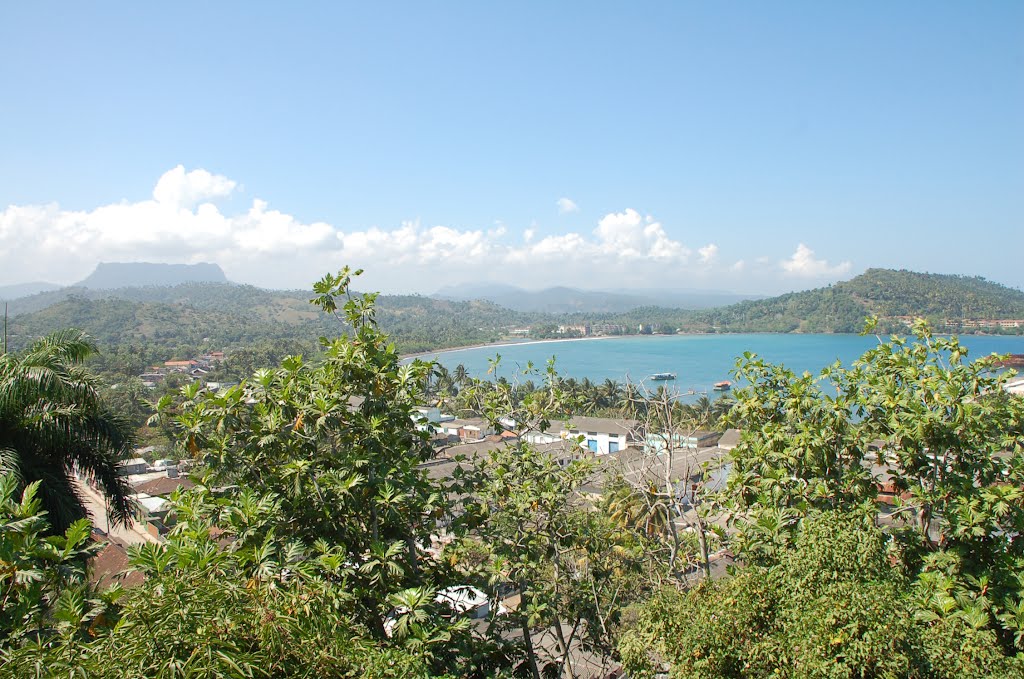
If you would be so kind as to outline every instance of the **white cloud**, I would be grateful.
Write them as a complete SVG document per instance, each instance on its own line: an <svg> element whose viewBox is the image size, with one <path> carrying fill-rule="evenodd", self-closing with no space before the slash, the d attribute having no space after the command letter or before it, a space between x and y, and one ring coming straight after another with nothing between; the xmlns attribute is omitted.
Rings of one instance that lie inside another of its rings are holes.
<svg viewBox="0 0 1024 679"><path fill-rule="evenodd" d="M235 182L221 175L215 175L202 169L187 172L181 164L161 176L154 189L153 196L158 203L185 208L191 208L200 202L225 197L231 194L237 186Z"/></svg>
<svg viewBox="0 0 1024 679"><path fill-rule="evenodd" d="M580 208L574 201L566 197L561 197L556 202L559 214L564 214L578 212Z"/></svg>
<svg viewBox="0 0 1024 679"><path fill-rule="evenodd" d="M848 261L832 266L824 259L814 259L814 251L801 242L792 256L780 263L786 274L798 277L812 278L844 274L850 270L852 264Z"/></svg>
<svg viewBox="0 0 1024 679"><path fill-rule="evenodd" d="M669 265L662 270L660 281L669 284L673 276L693 276L682 266L690 262L692 250L670 235L656 218L631 209L603 216L591 233L573 232L540 236L538 224L530 224L519 239L500 222L490 229L462 228L449 225L426 226L410 220L395 227L344 228L324 222L306 223L258 198L233 211L225 198L237 198L238 183L205 170L187 171L179 165L158 178L151 198L133 202L125 201L81 211L63 210L58 204L15 206L0 211L0 284L38 280L69 284L87 276L99 261L218 262L231 280L268 287L306 287L324 273L349 264L368 270L362 282L369 289L430 291L444 283L501 277L533 287L560 284L594 287L608 276L623 284L648 284L651 264ZM709 272L719 250L713 243L698 249L696 259Z"/></svg>
<svg viewBox="0 0 1024 679"><path fill-rule="evenodd" d="M713 263L717 256L719 248L716 244L712 243L698 249L699 260L701 264L706 265Z"/></svg>

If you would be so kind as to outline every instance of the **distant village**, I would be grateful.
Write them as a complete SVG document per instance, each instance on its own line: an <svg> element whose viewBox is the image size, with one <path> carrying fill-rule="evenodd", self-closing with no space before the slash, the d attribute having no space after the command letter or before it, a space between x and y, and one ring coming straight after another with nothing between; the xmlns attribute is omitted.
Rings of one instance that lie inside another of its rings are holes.
<svg viewBox="0 0 1024 679"><path fill-rule="evenodd" d="M170 374L184 374L196 379L204 379L219 364L225 360L225 353L221 351L213 351L199 356L193 359L183 360L168 360L161 365L151 366L139 376L145 386L151 388L159 386ZM209 382L206 386L215 390L227 385L216 382Z"/></svg>

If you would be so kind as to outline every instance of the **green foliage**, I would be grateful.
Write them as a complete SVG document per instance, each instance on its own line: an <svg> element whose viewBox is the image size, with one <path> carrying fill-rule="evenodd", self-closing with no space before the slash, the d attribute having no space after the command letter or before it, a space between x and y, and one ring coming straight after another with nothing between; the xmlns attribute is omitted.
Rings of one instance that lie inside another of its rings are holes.
<svg viewBox="0 0 1024 679"><path fill-rule="evenodd" d="M134 368L140 368L175 357L187 358L207 350L243 351L257 344L300 343L305 351L308 338L337 332L337 326L331 316L308 305L308 291L271 291L249 286L214 283L192 283L175 286L94 290L72 288L14 301L11 306L11 347L26 347L36 338L69 325L84 328L106 349L121 345L145 347L146 361L126 361ZM416 296L380 296L375 303L380 323L403 353L490 342L499 339L506 328L527 323L535 316L517 313L483 301L459 302ZM254 369L268 367L271 362L259 362Z"/></svg>
<svg viewBox="0 0 1024 679"><path fill-rule="evenodd" d="M69 608L86 606L86 590L82 585L86 558L96 551L87 544L91 526L84 520L76 522L67 528L63 535L50 535L51 529L37 494L39 482L30 483L19 495L19 485L14 475L4 475L0 480L0 642L6 646L16 646L30 643L63 631L69 621L67 614Z"/></svg>
<svg viewBox="0 0 1024 679"><path fill-rule="evenodd" d="M132 506L128 484L116 474L116 464L133 449L132 428L124 418L113 413L101 397L96 379L81 364L97 349L88 335L76 330L64 330L41 339L24 352L0 355L0 471L17 479L22 489L32 482L39 482L37 494L56 532L62 532L75 521L85 517L86 512L73 486L74 471L94 476L104 488L110 500L110 511L115 521L130 521Z"/></svg>
<svg viewBox="0 0 1024 679"><path fill-rule="evenodd" d="M422 567L421 545L427 545L442 501L418 465L432 454L426 435L411 426L429 365L418 361L401 365L395 348L376 325L372 297L351 295L348 270L317 283L318 303L327 313L336 314L351 334L323 342L323 360L316 366L308 366L299 355L285 359L279 369L257 371L250 380L218 394L201 393L193 386L185 387L177 421L186 448L204 464L206 482L212 487L227 487L231 503L241 502L249 489L274 496L279 505L275 520L252 528L243 538L248 545L270 539L295 540L308 548L322 541L342 551L353 572L348 576L358 620L378 637L385 637L384 621L392 594L430 582Z"/></svg>
<svg viewBox="0 0 1024 679"><path fill-rule="evenodd" d="M640 670L650 671L653 661L638 650L646 638L678 676L766 676L776 671L785 676L1014 676L1021 671L1020 656L1024 561L1018 539L1024 526L1023 402L1002 392L1005 376L994 375L990 358L968 363L967 352L955 338L937 338L920 322L914 341L894 336L868 352L851 367L829 366L817 379L765 363L750 354L740 360L737 374L750 385L736 392L737 402L730 415L745 431L741 445L732 451L729 487L721 500L731 507L736 555L749 565L733 578L693 591L677 601L673 613L654 608L643 615L675 615L710 628L709 634L681 631L678 644L667 633L628 640L622 650ZM883 513L876 501L878 474L894 487L896 507ZM729 639L714 632L724 625L745 631Z"/></svg>
<svg viewBox="0 0 1024 679"><path fill-rule="evenodd" d="M248 495L232 504L202 488L179 498L177 509L181 520L165 545L145 544L131 549L131 566L147 575L143 585L120 593L118 604L88 624L79 589L65 589L59 599L79 599L77 611L64 611L59 621L87 634L52 633L42 638L37 624L34 636L40 640L10 649L5 660L16 676L55 676L66 674L96 677L402 677L435 677L428 652L411 652L400 645L374 642L345 615L352 602L340 551L321 544L307 551L299 542L269 538L252 543L253 526L273 524L280 505L273 496ZM81 580L81 566L72 576Z"/></svg>
<svg viewBox="0 0 1024 679"><path fill-rule="evenodd" d="M723 581L705 583L684 594L666 591L644 606L619 647L629 676L650 677L666 662L673 677L923 677L1006 676L1020 666L1002 656L991 633L973 636L944 622L936 626L915 616L915 601L903 576L890 565L883 533L857 516L828 511L812 513L803 523L797 539L772 566L749 566Z"/></svg>
<svg viewBox="0 0 1024 679"><path fill-rule="evenodd" d="M379 322L402 352L421 352L499 340L510 328L532 326L532 338L558 336L558 326L597 323L623 325L627 333L650 332L858 332L864 316L922 316L937 322L952 320L951 330L960 330L960 319L1024 318L1024 293L977 278L870 269L854 279L827 287L701 311L648 307L617 314L556 314L516 312L482 300L459 302L413 295L379 297L376 302ZM145 347L149 364L175 356L187 357L205 350L243 350L258 343L299 342L308 356L307 337L331 333L331 318L307 306L308 293L301 291L271 291L249 286L215 283L191 283L167 287L155 286L109 290L70 288L16 300L12 304L11 347L27 347L33 340L70 324L87 330L108 352L115 346ZM114 362L139 368L139 352ZM902 322L885 320L885 329L902 332ZM259 362L254 368L269 367L273 362Z"/></svg>
<svg viewBox="0 0 1024 679"><path fill-rule="evenodd" d="M536 675L546 666L573 676L570 649L584 647L609 661L613 653L611 630L618 625L622 608L645 585L640 579L645 545L601 513L587 507L579 490L593 475L592 462L583 459L562 466L551 456L524 444L498 450L472 465L462 489L475 491L464 499L460 526L471 530L470 543L486 551L474 561L489 582L505 582L521 597L515 615L492 619L492 625L520 627L529 668ZM539 633L552 633L555 639L553 655L538 651L536 639Z"/></svg>
<svg viewBox="0 0 1024 679"><path fill-rule="evenodd" d="M642 308L623 314L601 318L604 322L620 323L630 328L643 324L694 332L857 332L861 329L864 317L874 315L887 318L902 316L927 318L936 323L952 320L951 330L960 330L961 319L1024 319L1024 295L1021 291L974 277L916 273L903 270L869 269L851 280L812 290L790 293L766 299L746 301L724 307L694 312L655 308ZM904 331L902 323L890 320L884 326L891 331Z"/></svg>

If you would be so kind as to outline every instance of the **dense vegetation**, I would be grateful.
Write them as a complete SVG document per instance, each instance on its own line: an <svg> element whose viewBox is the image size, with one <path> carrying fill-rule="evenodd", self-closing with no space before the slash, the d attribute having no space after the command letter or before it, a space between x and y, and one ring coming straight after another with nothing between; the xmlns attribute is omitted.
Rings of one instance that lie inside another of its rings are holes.
<svg viewBox="0 0 1024 679"><path fill-rule="evenodd" d="M67 289L18 300L11 304L10 343L15 350L57 329L71 325L89 332L104 348L122 344L140 344L159 349L165 357L190 357L202 351L232 349L281 340L309 342L309 338L338 333L337 321L310 307L308 291L270 291L250 286L207 283L195 283L169 287L149 287L106 290ZM499 340L506 328L529 319L486 302L458 302L414 296L381 296L377 304L381 324L388 330L404 353Z"/></svg>
<svg viewBox="0 0 1024 679"><path fill-rule="evenodd" d="M384 295L377 298L378 320L403 354L491 342L507 337L511 329L531 327L531 338L574 336L574 330L559 332L559 327L598 324L621 326L622 333L729 332L858 332L866 316L878 315L885 331L902 332L907 328L896 316L928 318L939 330L975 331L959 325L961 319L1024 319L1024 293L978 278L871 269L856 278L824 288L700 311L646 307L615 314L551 314L515 312L485 301L451 301L412 295ZM153 286L110 290L66 288L16 300L10 305L11 321L9 331L11 347L17 350L60 328L75 326L90 332L104 350L120 345L143 345L162 358L186 358L208 350L230 350L277 342L302 343L310 349L310 338L337 333L337 323L308 305L308 293L301 291L271 291L249 286L213 283L191 283L168 287ZM1024 332L1024 328L1010 329L989 332Z"/></svg>
<svg viewBox="0 0 1024 679"><path fill-rule="evenodd" d="M870 350L850 368L831 366L814 379L745 355L739 371L751 386L739 391L731 417L744 424L743 443L730 454L731 469L723 503L728 508L732 547L747 565L732 577L684 593L668 592L641 608L640 623L624 639L622 649L633 674L648 677L665 662L677 677L1024 676L1024 548L1019 537L1024 529L1024 405L999 389L1000 378L990 377L990 358L970 363L958 341L933 337L922 321L916 326L917 341L895 338ZM822 392L820 381L829 382L835 398ZM889 498L880 497L884 482Z"/></svg>
<svg viewBox="0 0 1024 679"><path fill-rule="evenodd" d="M85 561L94 551L85 519L55 530L39 499L53 474L31 481L6 468L0 486L0 663L11 676L182 677L395 677L600 676L622 662L631 676L721 677L1024 676L1024 401L1004 393L988 359L971 362L957 340L934 337L922 322L914 339L883 340L852 366L829 366L819 376L797 375L747 354L737 370L745 383L727 417L745 430L741 444L729 454L728 484L720 490L679 439L699 423L667 393L626 394L622 415L637 419L660 446L634 454L637 467L559 460L521 442L461 462L445 476L431 475L429 434L414 427L414 409L439 377L429 362L400 363L398 352L376 321L375 296L351 295L348 270L320 281L315 288L317 307L349 332L323 342L320 362L290 356L223 392L202 392L194 382L160 400L159 419L195 463L197 487L175 497L177 522L165 544L132 548L131 564L147 577L136 589L96 591L85 580ZM530 431L563 414L580 395L551 366L528 374L534 387L451 377L474 411ZM450 594L471 585L487 594L488 614L472 624ZM35 392L25 412L44 413L63 405L61 392ZM726 544L738 561L731 574L712 571L712 550ZM19 393L35 373L13 371L0 392ZM6 441L4 456L34 454L30 443ZM46 462L64 474L70 462L55 457ZM20 366L41 350L4 359Z"/></svg>
<svg viewBox="0 0 1024 679"><path fill-rule="evenodd" d="M650 308L637 309L609 320L633 329L644 323L661 332L859 332L866 316L880 316L887 331L905 331L906 326L894 317L924 317L940 329L954 331L973 331L959 324L963 320L1024 319L1024 292L974 277L916 273L902 270L870 269L851 280L813 290L790 293L766 299L740 302L729 306L697 312Z"/></svg>
<svg viewBox="0 0 1024 679"><path fill-rule="evenodd" d="M23 354L0 354L0 472L13 483L11 490L20 492L35 484L39 501L48 514L50 524L60 532L87 515L73 482L72 469L94 476L106 492L112 517L123 524L131 518L130 489L124 479L116 475L116 464L132 452L134 441L132 424L101 398L97 380L81 365L95 349L95 345L79 331L68 330L51 335L37 342Z"/></svg>

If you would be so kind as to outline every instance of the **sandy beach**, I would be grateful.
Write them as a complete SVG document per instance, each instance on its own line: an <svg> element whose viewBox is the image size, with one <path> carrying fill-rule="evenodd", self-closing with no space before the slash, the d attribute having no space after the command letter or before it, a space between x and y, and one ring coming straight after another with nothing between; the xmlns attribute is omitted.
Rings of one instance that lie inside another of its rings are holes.
<svg viewBox="0 0 1024 679"><path fill-rule="evenodd" d="M496 347L556 343L590 341L606 340L627 337L639 337L643 335L605 335L594 337L566 338L538 339L534 340L525 339L519 340L500 340L495 342L475 344L407 354L400 356L404 360L439 355L451 352Z"/></svg>

